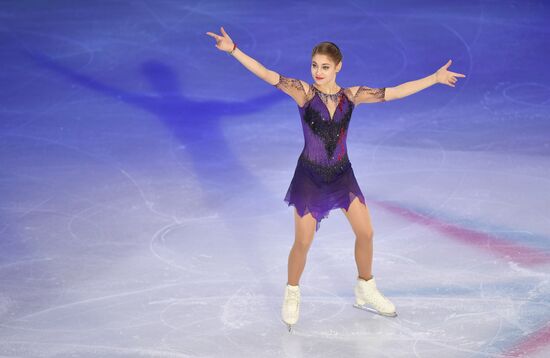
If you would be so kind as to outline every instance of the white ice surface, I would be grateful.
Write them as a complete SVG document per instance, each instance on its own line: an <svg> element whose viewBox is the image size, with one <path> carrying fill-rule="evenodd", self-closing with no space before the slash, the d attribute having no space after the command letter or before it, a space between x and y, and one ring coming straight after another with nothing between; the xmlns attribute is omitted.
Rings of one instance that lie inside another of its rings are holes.
<svg viewBox="0 0 550 358"><path fill-rule="evenodd" d="M543 48L548 5L543 2L456 2L424 1L415 7L395 2L343 2L328 27L318 25L319 18L333 11L333 3L268 5L251 2L104 2L97 4L73 2L54 5L11 2L2 9L3 68L0 72L0 357L465 357L550 356L550 261L534 263L535 258L550 257L550 97ZM293 211L283 202L303 141L296 104L216 49L205 31L218 32L223 24L245 52L274 70L309 81L309 48L326 38L342 45L346 67L338 81L345 85L369 84L392 86L427 75L453 57L452 69L469 75L454 88L439 85L402 100L355 108L347 144L356 177L367 199L375 234L373 272L381 291L395 303L399 316L391 319L352 308L356 269L353 253L354 235L343 213L336 209L322 222L309 253L302 279L301 318L290 335L279 318L287 272L287 258L294 239ZM494 244L530 249L532 254L505 256ZM476 234L496 240L471 239Z"/></svg>

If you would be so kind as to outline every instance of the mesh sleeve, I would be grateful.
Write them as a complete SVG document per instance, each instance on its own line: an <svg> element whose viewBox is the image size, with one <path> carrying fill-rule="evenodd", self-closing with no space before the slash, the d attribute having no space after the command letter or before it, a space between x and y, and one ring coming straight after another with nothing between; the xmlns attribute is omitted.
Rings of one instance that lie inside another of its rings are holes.
<svg viewBox="0 0 550 358"><path fill-rule="evenodd" d="M290 96L301 106L306 102L306 97L307 95L301 81L297 79L283 76L284 75L279 74L279 81L274 86Z"/></svg>
<svg viewBox="0 0 550 358"><path fill-rule="evenodd" d="M359 86L359 88L354 96L354 100L353 100L355 104L363 103L367 103L384 102L385 100L385 92L386 88L372 88L365 86Z"/></svg>

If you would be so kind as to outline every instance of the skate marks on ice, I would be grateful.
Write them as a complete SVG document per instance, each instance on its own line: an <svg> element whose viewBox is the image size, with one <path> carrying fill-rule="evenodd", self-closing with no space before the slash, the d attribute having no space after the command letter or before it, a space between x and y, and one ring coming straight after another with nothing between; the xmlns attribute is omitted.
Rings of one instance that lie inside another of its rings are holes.
<svg viewBox="0 0 550 358"><path fill-rule="evenodd" d="M513 336L502 336L502 326L510 320L514 319L514 313L509 309L509 304L498 299L476 298L418 297L400 297L395 301L399 309L399 317L391 318L356 310L345 310L344 314L331 320L319 319L315 315L323 314L330 315L329 311L337 310L342 306L341 299L319 301L312 297L303 301L303 314L300 320L292 329L291 334L287 332L286 326L277 320L282 339L293 351L313 353L329 357L331 351L335 354L346 352L354 342L361 342L362 346L356 345L350 355L381 353L388 355L398 355L404 351L413 353L417 356L465 357L475 355L500 357L500 354L495 345L501 344L506 345ZM247 345L246 337L231 333L233 343L245 350ZM538 310L548 309L547 305L541 305ZM494 332L489 335L479 334L479 332ZM516 306L529 302L514 302Z"/></svg>

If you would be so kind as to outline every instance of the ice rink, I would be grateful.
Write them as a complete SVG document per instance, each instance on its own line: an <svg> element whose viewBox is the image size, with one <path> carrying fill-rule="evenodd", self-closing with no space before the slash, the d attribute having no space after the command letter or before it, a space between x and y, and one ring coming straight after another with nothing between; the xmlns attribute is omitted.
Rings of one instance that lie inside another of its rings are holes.
<svg viewBox="0 0 550 358"><path fill-rule="evenodd" d="M548 70L550 3L546 1L232 1L147 1L3 1L0 11L0 357L444 357L550 357L550 74ZM280 319L289 252L294 240L294 210L283 201L304 142L297 105L291 98L248 71L236 59L218 50L206 31L219 33L222 25L242 51L275 72L311 83L311 49L321 41L334 41L343 52L343 67L336 81L341 86L391 87L427 76L452 59L450 70L466 74L454 88L439 84L403 99L358 106L353 113L348 140L349 156L370 211L374 232L373 272L380 290L396 305L398 316L392 319L353 308L357 270L354 258L354 234L342 210L333 210L316 233L301 280L300 319L290 334Z"/></svg>

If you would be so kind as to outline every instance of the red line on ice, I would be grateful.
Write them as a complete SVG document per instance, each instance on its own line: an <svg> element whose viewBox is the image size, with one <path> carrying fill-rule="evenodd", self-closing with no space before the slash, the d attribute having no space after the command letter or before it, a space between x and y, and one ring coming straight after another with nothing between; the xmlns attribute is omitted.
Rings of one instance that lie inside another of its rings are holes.
<svg viewBox="0 0 550 358"><path fill-rule="evenodd" d="M370 201L391 212L414 222L422 224L445 234L461 242L489 251L493 254L498 254L504 259L509 259L524 265L532 265L550 263L550 255L536 249L519 245L493 235L458 226L457 225L444 222L436 218L424 215L403 207L380 201L372 200Z"/></svg>
<svg viewBox="0 0 550 358"><path fill-rule="evenodd" d="M550 323L547 323L545 326L527 336L510 349L503 353L507 357L521 357L527 354L533 353L545 346L550 342Z"/></svg>

